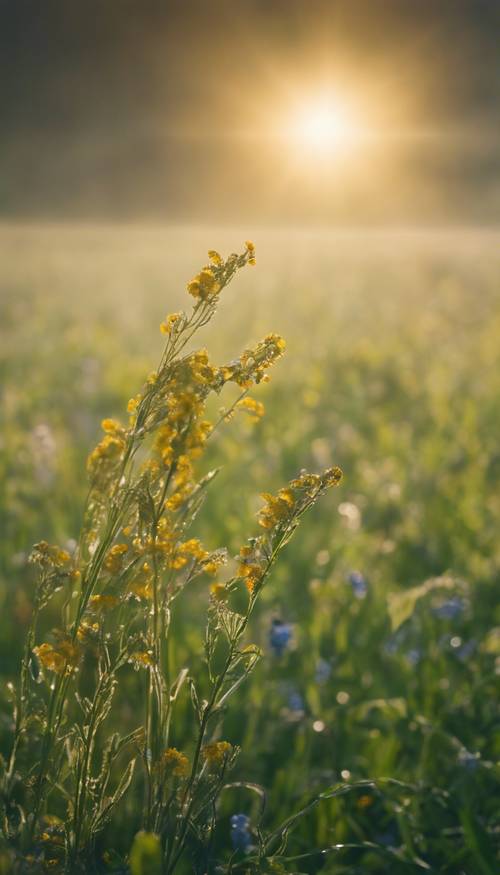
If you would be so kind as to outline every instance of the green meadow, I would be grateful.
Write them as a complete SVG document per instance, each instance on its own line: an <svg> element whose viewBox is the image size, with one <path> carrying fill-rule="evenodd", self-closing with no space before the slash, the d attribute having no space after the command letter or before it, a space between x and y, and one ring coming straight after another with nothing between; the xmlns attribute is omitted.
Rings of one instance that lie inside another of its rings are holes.
<svg viewBox="0 0 500 875"><path fill-rule="evenodd" d="M245 638L263 652L254 672L236 691L224 716L224 738L241 750L218 802L210 853L226 871L245 871L245 856L231 847L231 815L245 813L254 843L260 829L268 836L289 820L276 839L268 873L446 873L450 875L497 875L500 864L500 718L498 704L500 669L500 487L500 251L498 233L486 230L292 230L141 226L4 225L0 229L0 387L0 594L1 750L7 758L13 729L8 681L16 683L33 601L35 571L27 561L32 545L42 539L70 550L78 538L87 488L86 457L100 438L100 420L110 416L126 421L126 407L160 357L163 341L158 326L168 313L191 306L185 285L205 261L207 249L236 252L248 236L256 243L257 266L245 268L222 294L216 318L199 336L215 362L228 362L271 331L287 339L286 353L271 371L271 382L251 390L267 411L257 424L238 414L218 430L199 465L201 474L218 469L193 530L209 551L226 545L232 557L257 526L262 491L274 493L305 468L314 472L338 464L344 479L308 513L276 564L254 610ZM200 577L174 605L169 646L173 672L201 672L210 582ZM98 840L96 871L119 871L138 828L135 792L120 801L119 815ZM144 672L132 672L113 707L100 744L113 727L132 729ZM181 695L172 740L179 751L190 745L193 715L189 694ZM179 863L178 872L217 872L195 851ZM50 605L41 622L40 641L58 622L58 604ZM7 855L0 872L11 872ZM286 630L277 643L276 626Z"/></svg>

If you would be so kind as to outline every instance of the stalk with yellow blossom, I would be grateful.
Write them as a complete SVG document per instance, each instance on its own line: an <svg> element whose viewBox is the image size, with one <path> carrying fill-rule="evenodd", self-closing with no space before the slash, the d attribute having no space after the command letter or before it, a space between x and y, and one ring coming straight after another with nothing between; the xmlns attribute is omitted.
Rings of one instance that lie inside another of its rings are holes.
<svg viewBox="0 0 500 875"><path fill-rule="evenodd" d="M16 707L15 732L8 772L10 793L30 744L37 751L25 803L28 810L19 829L18 848L27 852L36 844L48 806L59 792L69 806L63 841L42 853L41 863L51 858L54 872L83 872L92 862L96 839L115 814L116 807L133 786L142 793L142 828L158 837L162 873L173 873L187 848L195 819L212 831L215 803L238 749L220 736L221 720L226 703L251 672L259 657L258 647L244 641L253 608L278 555L291 536L304 512L330 487L338 484L341 472L335 467L320 475L303 473L275 495L264 493L265 504L258 517L262 532L240 548L234 577L211 584L205 641L206 675L195 679L185 667L175 676L168 648L173 602L198 576L217 578L228 557L224 549L208 549L188 532L214 474L199 478L196 465L214 431L238 409L255 421L265 413L262 403L248 395L249 389L269 379L268 369L280 358L286 345L281 337L272 333L228 364L213 365L205 349L190 350L188 345L196 332L213 318L222 292L240 268L255 263L255 246L248 240L243 253L224 258L211 249L208 262L186 286L194 301L191 313L173 312L159 326L166 342L159 364L127 406L127 421L106 418L102 423L103 436L88 458L89 491L79 543L73 555L41 541L31 557L40 569L33 623L28 637ZM102 741L121 677L137 670L143 697L143 719L127 733L111 735L102 749ZM173 717L177 699L189 687L197 728L186 751L176 748ZM59 628L37 644L37 616L57 590L65 589ZM219 395L229 383L237 387L237 398L214 425L205 416L210 395ZM246 610L236 610L232 602L244 593ZM142 762L142 776L134 777L137 762Z"/></svg>

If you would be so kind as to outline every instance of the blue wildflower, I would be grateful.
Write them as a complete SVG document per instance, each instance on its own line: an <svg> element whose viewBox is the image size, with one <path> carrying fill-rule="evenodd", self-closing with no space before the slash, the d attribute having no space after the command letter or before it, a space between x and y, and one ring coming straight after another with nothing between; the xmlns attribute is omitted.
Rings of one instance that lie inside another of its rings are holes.
<svg viewBox="0 0 500 875"><path fill-rule="evenodd" d="M457 596L455 596L445 601L440 605L432 609L434 614L434 615L440 619L455 619L464 611L465 605L463 599Z"/></svg>
<svg viewBox="0 0 500 875"><path fill-rule="evenodd" d="M292 690L288 696L288 706L290 710L296 714L304 712L304 701L300 693L296 690Z"/></svg>
<svg viewBox="0 0 500 875"><path fill-rule="evenodd" d="M321 657L316 664L315 676L317 684L322 684L326 683L331 674L332 670L331 663Z"/></svg>
<svg viewBox="0 0 500 875"><path fill-rule="evenodd" d="M367 593L368 587L367 581L363 575L358 571L354 571L349 574L349 582L351 585L353 593L357 599L364 599Z"/></svg>
<svg viewBox="0 0 500 875"><path fill-rule="evenodd" d="M465 642L455 650L457 656L462 662L466 662L474 653L477 647L477 642L473 639L468 640L470 641Z"/></svg>
<svg viewBox="0 0 500 875"><path fill-rule="evenodd" d="M288 624L283 622L279 619L273 619L269 635L269 640L271 648L276 656L281 656L287 648L292 636L292 627Z"/></svg>
<svg viewBox="0 0 500 875"><path fill-rule="evenodd" d="M421 658L421 651L417 648L411 648L406 654L406 658L408 662L411 666L418 664Z"/></svg>
<svg viewBox="0 0 500 875"><path fill-rule="evenodd" d="M230 820L231 826L231 839L234 850L246 852L250 848L252 839L250 833L250 820L248 816L240 813L232 816Z"/></svg>

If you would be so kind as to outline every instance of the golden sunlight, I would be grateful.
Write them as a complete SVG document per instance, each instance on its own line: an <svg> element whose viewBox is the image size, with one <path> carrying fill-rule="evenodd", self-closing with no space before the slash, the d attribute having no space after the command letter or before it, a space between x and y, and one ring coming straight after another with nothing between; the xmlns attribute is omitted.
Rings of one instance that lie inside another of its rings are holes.
<svg viewBox="0 0 500 875"><path fill-rule="evenodd" d="M328 96L307 102L295 109L294 116L289 124L287 133L294 145L304 152L313 153L317 156L329 157L349 147L360 138L360 128L351 109L338 100Z"/></svg>

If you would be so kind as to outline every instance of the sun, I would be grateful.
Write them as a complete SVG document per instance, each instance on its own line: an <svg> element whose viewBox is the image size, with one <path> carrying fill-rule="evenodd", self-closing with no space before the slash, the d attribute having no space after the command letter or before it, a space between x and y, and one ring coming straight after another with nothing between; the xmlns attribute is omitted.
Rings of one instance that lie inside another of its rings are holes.
<svg viewBox="0 0 500 875"><path fill-rule="evenodd" d="M289 126L289 134L294 144L302 150L324 156L332 155L347 148L356 139L358 128L354 115L343 103L330 97L323 97L307 102L296 108Z"/></svg>

